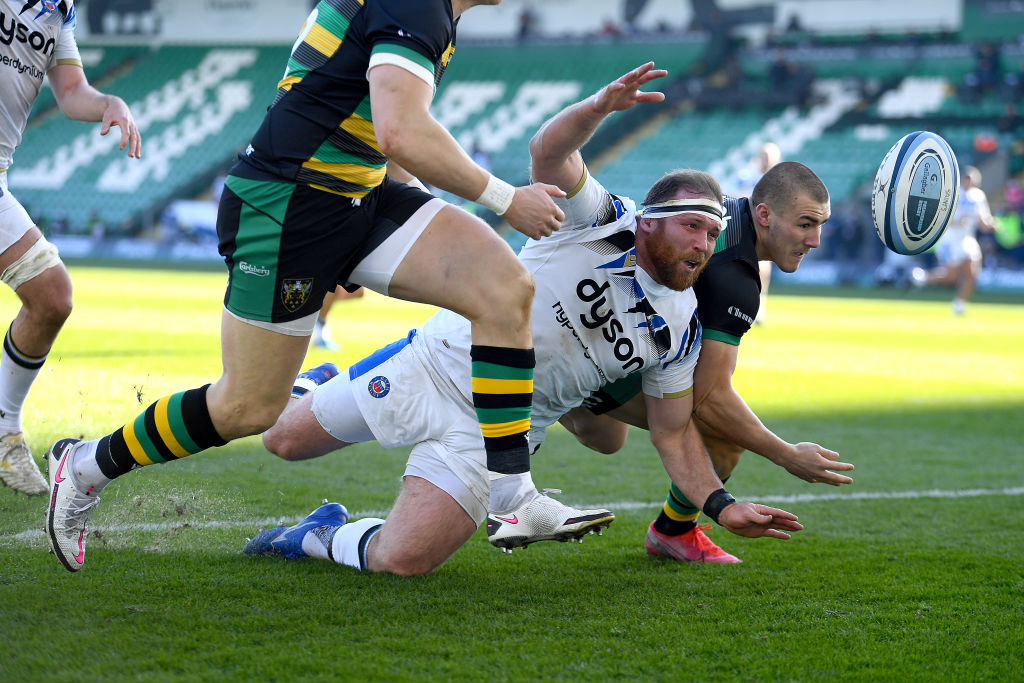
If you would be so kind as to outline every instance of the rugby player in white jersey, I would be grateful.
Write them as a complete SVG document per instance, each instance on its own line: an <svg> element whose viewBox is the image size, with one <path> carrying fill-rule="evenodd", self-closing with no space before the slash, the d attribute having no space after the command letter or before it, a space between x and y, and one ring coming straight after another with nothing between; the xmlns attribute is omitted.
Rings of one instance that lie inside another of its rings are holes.
<svg viewBox="0 0 1024 683"><path fill-rule="evenodd" d="M73 0L0 0L0 279L14 290L23 305L6 332L0 357L0 481L15 490L31 495L45 494L49 486L36 465L22 435L22 411L30 389L72 307L72 286L55 247L46 240L8 187L7 173L44 79L47 75L60 110L72 120L102 122L99 133L105 136L113 125L121 129L120 149L128 149L129 157L138 157L141 149L140 135L128 107L120 98L98 92L86 80L74 35L75 11Z"/></svg>
<svg viewBox="0 0 1024 683"><path fill-rule="evenodd" d="M927 271L919 267L912 269L912 281L915 286L934 285L952 286L956 288L951 309L955 315L963 315L976 286L978 276L982 270L983 256L977 236L979 231L995 232L996 224L985 193L981 187L981 173L975 166L965 166L962 170L957 209L945 232L940 238L936 247L937 267Z"/></svg>
<svg viewBox="0 0 1024 683"><path fill-rule="evenodd" d="M561 187L567 198L557 200L566 216L560 231L524 247L519 256L537 282L532 313L536 358L531 446L537 448L547 427L605 383L639 373L651 423L651 438L672 480L719 523L738 535L783 538L802 527L791 513L751 503L735 503L714 473L691 418L693 373L701 344L695 297L690 287L710 256L723 223L722 196L717 181L701 171L674 171L657 182L648 193L641 213L630 199L611 194L587 172L579 150L610 113L664 98L661 93L639 91L643 85L666 74L649 63L619 78L594 95L562 111L543 126L530 143L533 179ZM386 448L413 444L399 496L387 519L365 518L350 523L342 505L327 502L297 525L265 530L245 545L246 554L327 559L363 570L420 575L435 569L465 543L485 519L490 543L507 550L541 540L569 540L606 525L613 517L605 510L583 510L577 518L565 519L548 514L547 496L536 492L533 513L503 516L488 512L488 487L483 445L473 418L468 321L443 310L406 338L379 351L293 401L263 440L269 450L289 460L316 457L357 442L376 440Z"/></svg>

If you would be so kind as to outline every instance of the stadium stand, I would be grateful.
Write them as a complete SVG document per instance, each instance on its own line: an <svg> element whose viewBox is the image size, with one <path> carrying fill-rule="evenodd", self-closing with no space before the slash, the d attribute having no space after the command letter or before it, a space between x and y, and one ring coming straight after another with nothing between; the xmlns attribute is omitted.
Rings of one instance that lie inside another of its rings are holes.
<svg viewBox="0 0 1024 683"><path fill-rule="evenodd" d="M667 103L615 116L584 150L591 166L610 187L639 199L655 176L678 166L705 168L727 183L766 140L779 144L785 158L801 160L816 169L831 189L834 207L861 200L882 156L894 140L912 130L931 129L948 138L962 162L985 165L986 190L998 210L1004 184L1012 173L1024 173L1024 123L1019 110L1024 100L1024 9L1018 1L976 0L964 3L961 26L924 33L894 30L882 34L773 32L762 42L735 34L679 29L641 32L626 27L612 34L575 35L566 26L539 23L527 38L463 40L435 98L434 113L468 150L481 154L497 175L519 184L528 180L528 140L539 124L562 107L632 67L651 59L671 73L662 86ZM85 45L82 53L90 80L124 97L133 106L144 136L144 157L140 164L113 155L114 140L99 138L91 128L56 115L52 95L41 96L10 176L12 188L42 223L66 220L69 231L84 236L96 221L107 225L109 234L151 233L169 202L200 197L248 141L273 96L289 45ZM671 3L647 4L648 24ZM612 15L610 0L594 10ZM501 220L481 212L497 226Z"/></svg>
<svg viewBox="0 0 1024 683"><path fill-rule="evenodd" d="M163 203L209 182L210 175L225 164L247 142L275 91L276 79L287 48L249 47L217 48L166 46L151 50L112 54L110 74L103 86L121 95L131 106L144 137L143 158L136 162L116 153L117 135L100 138L93 127L53 115L37 115L27 130L10 173L10 182L23 202L43 224L55 218L58 210L65 211L71 232L83 232L91 217L97 217L115 232L138 232Z"/></svg>

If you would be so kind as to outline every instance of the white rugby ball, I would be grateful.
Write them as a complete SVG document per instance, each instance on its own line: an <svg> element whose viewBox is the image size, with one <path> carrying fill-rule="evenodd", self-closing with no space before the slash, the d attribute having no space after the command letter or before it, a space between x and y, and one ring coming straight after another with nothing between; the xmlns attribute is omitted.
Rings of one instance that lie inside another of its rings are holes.
<svg viewBox="0 0 1024 683"><path fill-rule="evenodd" d="M942 137L930 131L917 131L904 136L886 154L875 176L872 197L872 212L875 227L879 237L886 247L897 253L911 255L922 253L934 245L948 225L955 211L959 193L959 168L954 152Z"/></svg>

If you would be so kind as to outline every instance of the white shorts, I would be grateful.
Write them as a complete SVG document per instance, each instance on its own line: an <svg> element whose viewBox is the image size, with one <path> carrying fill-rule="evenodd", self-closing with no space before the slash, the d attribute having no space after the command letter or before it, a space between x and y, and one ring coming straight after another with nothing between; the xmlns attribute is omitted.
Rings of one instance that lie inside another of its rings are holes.
<svg viewBox="0 0 1024 683"><path fill-rule="evenodd" d="M3 170L0 174L0 212L0 254L5 251L26 234L35 225L31 218L23 207L8 190L7 183L7 172Z"/></svg>
<svg viewBox="0 0 1024 683"><path fill-rule="evenodd" d="M320 386L314 392L312 402L313 413L327 432L344 441L347 435L360 430L352 424L351 407L353 400L373 437L385 448L414 445L404 474L423 478L451 495L478 525L485 521L489 496L489 484L483 440L474 409L449 381L441 377L431 366L421 340L412 332L409 337L383 348L349 368L348 372Z"/></svg>
<svg viewBox="0 0 1024 683"><path fill-rule="evenodd" d="M982 251L976 238L969 234L959 238L939 241L936 252L936 257L941 266L955 266L965 261L982 262Z"/></svg>

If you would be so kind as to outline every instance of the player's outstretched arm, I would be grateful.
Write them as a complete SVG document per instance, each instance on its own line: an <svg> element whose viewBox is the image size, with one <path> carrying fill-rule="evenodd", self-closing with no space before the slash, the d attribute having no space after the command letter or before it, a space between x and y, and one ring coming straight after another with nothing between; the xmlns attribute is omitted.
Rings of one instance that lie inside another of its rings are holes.
<svg viewBox="0 0 1024 683"><path fill-rule="evenodd" d="M63 63L52 68L47 74L59 107L68 118L81 121L102 122L100 134L107 135L111 128L117 126L120 130L119 150L127 149L129 157L141 158L141 136L128 105L119 97L101 93L89 84L81 66Z"/></svg>
<svg viewBox="0 0 1024 683"><path fill-rule="evenodd" d="M429 112L433 92L428 84L404 69L390 64L382 64L371 69L368 75L374 133L383 153L411 174L422 181L489 208L505 218L514 228L532 238L545 236L560 228L564 215L551 198L564 196L564 192L553 185L537 184L516 188L493 176L473 161L449 132Z"/></svg>
<svg viewBox="0 0 1024 683"><path fill-rule="evenodd" d="M792 444L780 438L764 425L731 385L731 378L736 366L738 346L714 340L705 339L694 377L695 395L694 415L702 430L765 457L805 481L833 485L852 484L852 478L837 472L854 470L853 464L838 461L839 454L816 444L807 442Z"/></svg>
<svg viewBox="0 0 1024 683"><path fill-rule="evenodd" d="M665 100L662 92L644 92L639 89L652 81L668 74L665 70L654 69L654 63L650 62L632 70L604 87L593 95L564 109L546 122L530 141L531 164L531 175L534 181L553 184L566 191L573 190L583 174L583 161L579 151L609 114L628 109L642 102L659 102Z"/></svg>
<svg viewBox="0 0 1024 683"><path fill-rule="evenodd" d="M704 513L731 532L740 536L788 539L789 533L803 529L796 516L786 511L757 504L736 502L724 489L705 452L696 426L687 407L691 397L660 399L645 396L652 441L657 449L667 471L675 484L689 500L699 503Z"/></svg>

